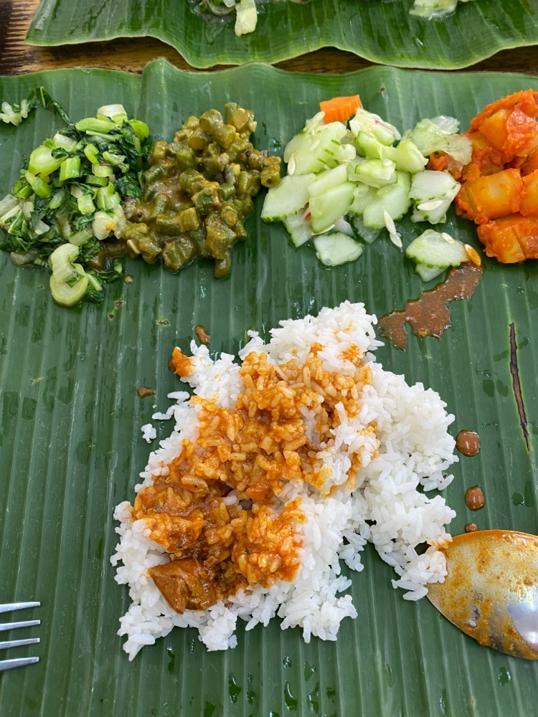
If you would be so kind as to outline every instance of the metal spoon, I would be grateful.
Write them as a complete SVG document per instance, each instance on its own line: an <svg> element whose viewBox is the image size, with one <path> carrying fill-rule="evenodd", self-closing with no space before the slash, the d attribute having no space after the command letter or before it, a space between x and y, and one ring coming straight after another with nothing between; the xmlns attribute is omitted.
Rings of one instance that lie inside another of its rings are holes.
<svg viewBox="0 0 538 717"><path fill-rule="evenodd" d="M442 548L446 556L448 573L443 583L429 585L428 598L441 613L462 631L484 645L516 657L533 660L538 659L538 536L509 530L486 530L459 535L453 538L452 542Z"/></svg>

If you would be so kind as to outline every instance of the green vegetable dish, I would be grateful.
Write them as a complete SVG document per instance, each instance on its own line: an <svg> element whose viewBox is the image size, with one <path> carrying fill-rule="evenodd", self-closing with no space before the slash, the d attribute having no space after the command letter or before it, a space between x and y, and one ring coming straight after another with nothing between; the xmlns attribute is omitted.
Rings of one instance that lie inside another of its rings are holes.
<svg viewBox="0 0 538 717"><path fill-rule="evenodd" d="M102 299L105 284L122 276L124 270L118 260L125 252L124 245L116 241L125 223L122 203L126 198L140 196L140 175L149 147L149 130L145 122L129 119L122 105L110 105L98 109L96 117L85 118L59 131L32 151L29 160L9 194L0 201L0 227L3 231L0 248L9 252L14 263L22 265L48 266L51 272L50 289L53 297L60 305L71 306L83 299L98 301Z"/></svg>
<svg viewBox="0 0 538 717"><path fill-rule="evenodd" d="M171 144L161 139L151 146L149 127L142 121L130 118L121 104L100 107L95 116L71 123L63 110L42 91L39 96L42 105L55 109L68 125L34 149L10 193L0 201L0 248L10 253L14 264L40 266L51 270L50 289L55 302L70 307L83 300L102 301L104 285L124 276L123 255L153 263L160 259L167 270L177 271L199 256L215 260L215 277L224 277L230 272L232 244L247 236L243 221L254 209L253 198L262 186L275 186L280 180L280 159L256 150L249 139L257 124L252 113L230 102L225 108L225 121L218 110L210 110L198 118L190 116ZM3 120L18 126L37 105L34 96L16 106L3 103Z"/></svg>
<svg viewBox="0 0 538 717"><path fill-rule="evenodd" d="M154 145L149 159L150 166L144 175L144 194L141 200L127 200L125 207L127 222L122 235L131 253L142 256L145 261L153 264L160 256L167 270L177 271L198 256L214 259L214 273L217 278L227 276L231 267L231 248L237 240L246 238L245 218L254 211L253 199L262 186L273 187L280 183L280 158L255 149L249 138L257 127L253 113L232 103L225 105L224 119L219 111L212 109L197 117L189 117L170 144L162 140Z"/></svg>

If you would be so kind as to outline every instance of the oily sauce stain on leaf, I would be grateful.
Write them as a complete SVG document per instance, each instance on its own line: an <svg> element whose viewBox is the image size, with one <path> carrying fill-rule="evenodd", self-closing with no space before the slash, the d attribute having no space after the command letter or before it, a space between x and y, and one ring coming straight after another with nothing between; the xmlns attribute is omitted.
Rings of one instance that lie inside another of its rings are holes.
<svg viewBox="0 0 538 717"><path fill-rule="evenodd" d="M470 263L465 263L459 267L451 269L446 280L432 289L423 293L418 299L408 301L402 310L397 310L381 318L379 322L381 333L396 347L403 350L407 345L406 322L410 325L413 332L417 337L433 336L439 338L451 324L449 305L450 301L471 298L482 276L482 268Z"/></svg>

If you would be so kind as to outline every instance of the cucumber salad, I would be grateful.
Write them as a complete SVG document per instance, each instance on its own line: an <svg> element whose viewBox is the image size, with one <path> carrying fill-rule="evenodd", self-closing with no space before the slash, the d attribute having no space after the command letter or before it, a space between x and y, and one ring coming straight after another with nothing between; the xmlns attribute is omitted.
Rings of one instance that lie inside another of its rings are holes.
<svg viewBox="0 0 538 717"><path fill-rule="evenodd" d="M413 222L437 225L445 223L447 211L461 187L449 172L427 169L428 157L437 153L448 154L453 161L465 166L471 159L472 147L468 138L458 132L458 120L443 116L421 120L413 129L402 135L396 127L363 108L358 96L337 98L321 103L321 109L287 145L284 154L287 171L279 186L269 189L262 211L262 219L267 222L282 222L296 248L312 241L319 260L326 266L334 266L358 259L366 247L385 233L398 248L404 248L395 223L410 211ZM443 232L427 229L408 246L405 253L416 265L417 272L423 280L429 281L446 269L477 258L476 251L471 257L462 243Z"/></svg>

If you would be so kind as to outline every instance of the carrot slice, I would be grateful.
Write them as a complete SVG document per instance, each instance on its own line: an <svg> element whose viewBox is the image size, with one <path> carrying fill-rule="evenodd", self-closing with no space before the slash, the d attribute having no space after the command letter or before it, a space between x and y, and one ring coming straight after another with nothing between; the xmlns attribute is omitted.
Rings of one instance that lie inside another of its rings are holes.
<svg viewBox="0 0 538 717"><path fill-rule="evenodd" d="M457 180L461 179L464 165L456 160L450 155L442 151L432 153L429 157L428 168L435 171L447 171Z"/></svg>
<svg viewBox="0 0 538 717"><path fill-rule="evenodd" d="M320 102L320 108L324 115L324 123L329 123L335 121L340 121L345 122L355 114L362 105L359 95L338 97Z"/></svg>

